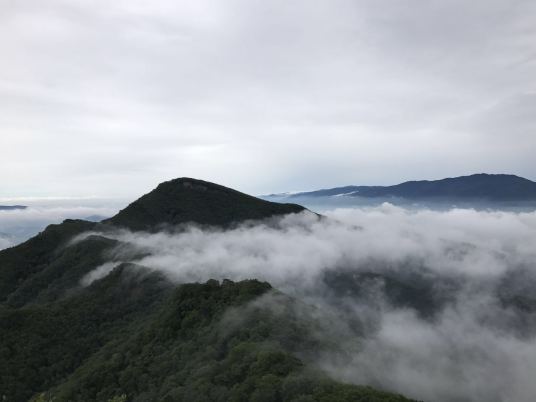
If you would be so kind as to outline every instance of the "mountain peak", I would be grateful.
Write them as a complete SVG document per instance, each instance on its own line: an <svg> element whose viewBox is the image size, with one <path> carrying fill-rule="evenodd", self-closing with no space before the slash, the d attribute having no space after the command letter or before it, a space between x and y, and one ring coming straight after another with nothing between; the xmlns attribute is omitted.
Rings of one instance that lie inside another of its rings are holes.
<svg viewBox="0 0 536 402"><path fill-rule="evenodd" d="M214 183L187 177L183 177L161 183L153 190L132 203L113 217L103 222L135 230L153 230L164 225L176 225L191 222L204 225L226 226L240 221L262 219L275 215L302 212L304 208L295 204L283 204L266 201Z"/></svg>

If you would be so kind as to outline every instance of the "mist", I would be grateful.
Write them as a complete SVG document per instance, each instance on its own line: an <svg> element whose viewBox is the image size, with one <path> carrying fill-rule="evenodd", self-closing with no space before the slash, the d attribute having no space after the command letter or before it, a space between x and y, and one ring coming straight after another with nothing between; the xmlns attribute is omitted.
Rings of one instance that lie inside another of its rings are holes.
<svg viewBox="0 0 536 402"><path fill-rule="evenodd" d="M105 205L91 205L81 204L75 201L64 201L62 202L49 200L46 204L33 202L35 205L29 206L25 209L13 210L0 210L0 250L6 248L14 246L30 238L46 228L47 225L60 223L66 219L74 219L99 220L111 216L117 212L117 207Z"/></svg>
<svg viewBox="0 0 536 402"><path fill-rule="evenodd" d="M156 233L117 231L99 233L120 241L121 245L109 253L109 261L88 274L81 280L83 287L103 277L121 262L132 262L163 273L177 283L223 279L239 280L256 278L270 282L274 288L317 307L330 317L329 326L315 336L336 339L342 350L323 351L311 359L336 379L357 384L368 384L421 400L446 402L457 401L532 401L536 391L533 374L536 370L536 304L527 290L536 285L536 212L479 211L470 209L453 209L445 211L405 209L387 203L377 207L333 210L320 217L310 211L260 222L248 222L227 230L187 225ZM272 309L273 303L266 299L258 302ZM91 233L85 233L74 241L80 241ZM357 327L347 324L356 321Z"/></svg>

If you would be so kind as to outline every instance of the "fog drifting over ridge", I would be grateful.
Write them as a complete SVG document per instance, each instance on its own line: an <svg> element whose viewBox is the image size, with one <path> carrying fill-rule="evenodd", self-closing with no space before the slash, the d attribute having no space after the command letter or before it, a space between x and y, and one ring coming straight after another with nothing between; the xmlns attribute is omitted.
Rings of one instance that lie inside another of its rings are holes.
<svg viewBox="0 0 536 402"><path fill-rule="evenodd" d="M110 235L137 250L151 254L136 262L166 272L179 282L184 282L214 278L240 278L246 273L251 277L258 275L274 284L287 283L289 274L312 277L320 274L326 270L357 265L372 260L400 261L410 258L417 258L426 266L438 272L490 277L502 274L513 265L529 264L536 259L536 212L516 213L497 211L493 212L456 209L442 212L429 210L411 211L385 203L381 206L359 209L339 209L326 213L327 219L319 219L312 213L293 214L261 223L248 223L231 230L208 229L195 226L182 226L177 233L167 232L154 233L118 231ZM457 253L453 252L457 246L463 249Z"/></svg>
<svg viewBox="0 0 536 402"><path fill-rule="evenodd" d="M122 261L130 261L162 272L178 283L227 278L237 280L254 278L268 281L276 288L332 312L338 306L345 306L330 331L339 335L341 345L348 344L346 357L336 354L319 357L317 363L336 378L359 384L371 384L419 399L444 402L459 401L532 401L536 391L532 375L536 369L536 322L534 310L522 310L506 302L511 292L526 297L525 288L536 284L536 213L491 212L460 209L445 211L420 210L411 211L388 204L379 207L333 210L320 220L310 212L278 218L259 224L247 223L230 230L185 226L174 231L154 233L119 231L103 235L120 240L123 244L111 253L109 262L91 272L82 282L86 285L104 276ZM392 304L386 292L386 283L378 279L357 281L365 284L369 294L364 297L336 293L326 280L332 274L344 274L346 283L364 272L403 278L409 270L426 279L435 297L448 296L432 317L424 317L411 307ZM363 324L364 332L347 332L346 319L359 319ZM455 284L449 291L441 289L443 283Z"/></svg>

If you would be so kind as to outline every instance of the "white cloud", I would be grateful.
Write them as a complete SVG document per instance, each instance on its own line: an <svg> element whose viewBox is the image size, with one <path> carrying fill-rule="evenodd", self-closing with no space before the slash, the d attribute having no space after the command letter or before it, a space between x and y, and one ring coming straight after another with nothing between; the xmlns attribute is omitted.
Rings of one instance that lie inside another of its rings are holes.
<svg viewBox="0 0 536 402"><path fill-rule="evenodd" d="M85 279L85 284L100 278L121 261L134 262L164 273L177 282L205 281L213 278L238 280L255 278L268 281L276 288L321 307L327 313L311 317L320 323L319 332L313 336L336 340L343 351L323 351L316 362L336 378L359 384L369 384L420 399L444 402L463 401L531 402L536 391L531 375L536 367L536 315L505 304L497 292L531 298L530 291L536 284L536 248L536 211L522 213L457 209L446 211L408 210L387 204L377 207L335 210L328 213L328 218L319 219L311 213L290 215L260 224L249 223L230 230L182 226L174 232L147 233L122 231L104 234L126 243L110 254L113 261L90 273ZM357 280L356 273L371 272L407 279L409 273L428 280L428 289L437 300L448 295L446 304L439 304L433 317L423 316L409 305L395 305L379 279L366 283L367 296L351 296L340 290L333 292L325 277L331 273L350 273L345 281ZM272 301L264 299L255 303L270 308ZM347 324L352 320L360 321L359 330ZM274 311L286 311L276 307L280 301L274 300ZM305 310L296 312L297 317L307 314Z"/></svg>
<svg viewBox="0 0 536 402"><path fill-rule="evenodd" d="M48 0L44 2L2 3L0 51L5 62L0 67L0 103L4 111L0 124L1 170L13 172L4 178L1 195L133 195L170 177L193 176L215 181L255 193L340 184L386 184L414 178L435 178L483 171L513 173L536 178L530 150L536 147L530 133L535 121L529 111L534 95L534 51L536 7L530 0L390 2L364 0L319 2L256 2L238 0L187 2L117 2L112 6L103 2ZM253 170L267 173L253 181L248 173Z"/></svg>
<svg viewBox="0 0 536 402"><path fill-rule="evenodd" d="M101 279L108 275L116 267L121 264L117 262L106 262L93 270L83 277L79 283L83 286L88 286L93 282L97 280Z"/></svg>
<svg viewBox="0 0 536 402"><path fill-rule="evenodd" d="M112 236L150 254L137 263L156 269L162 269L180 282L201 281L213 278L243 279L244 275L267 280L277 286L287 286L290 275L298 282L305 278L315 278L326 270L364 265L371 260L402 261L415 258L431 269L441 272L481 277L499 276L513 266L521 266L536 259L536 213L493 212L458 209L441 212L426 210L411 211L385 203L380 207L357 209L340 209L329 213L330 218L318 220L313 213L290 215L269 224L241 226L232 230L208 230L190 226L181 234L132 232L121 231Z"/></svg>

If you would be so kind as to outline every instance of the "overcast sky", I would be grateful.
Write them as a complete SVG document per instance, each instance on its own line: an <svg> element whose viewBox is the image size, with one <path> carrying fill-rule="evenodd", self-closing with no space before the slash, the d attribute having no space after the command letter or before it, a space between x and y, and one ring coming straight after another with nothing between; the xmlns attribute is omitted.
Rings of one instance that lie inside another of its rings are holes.
<svg viewBox="0 0 536 402"><path fill-rule="evenodd" d="M532 0L337 0L152 1L0 0L0 197L25 196L136 196L154 187L158 182L182 175L218 182L254 194L352 184L391 184L410 179L432 179L480 172L513 173L536 180L536 2Z"/></svg>

